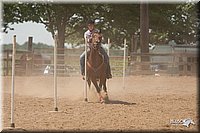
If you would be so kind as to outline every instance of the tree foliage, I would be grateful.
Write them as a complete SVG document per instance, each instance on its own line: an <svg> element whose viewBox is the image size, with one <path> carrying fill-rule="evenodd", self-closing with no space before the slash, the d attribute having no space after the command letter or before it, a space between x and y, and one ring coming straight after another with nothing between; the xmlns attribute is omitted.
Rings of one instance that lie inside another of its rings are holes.
<svg viewBox="0 0 200 133"><path fill-rule="evenodd" d="M166 44L167 42L171 40L175 40L175 42L179 44L195 42L196 40L196 34L197 34L196 30L198 25L197 20L196 8L195 4L189 3L185 4L174 4L160 5L156 4L150 5L150 27L152 30L151 36L151 40L149 40L153 43L162 43Z"/></svg>
<svg viewBox="0 0 200 133"><path fill-rule="evenodd" d="M20 23L28 21L31 21L45 24L48 31L52 33L52 37L58 31L59 43L59 47L64 47L64 42L70 43L74 43L79 44L84 43L83 38L83 34L86 29L86 21L91 18L96 20L96 27L102 30L105 40L109 37L114 45L121 45L124 38L127 38L129 46L130 45L132 36L139 31L139 17L140 15L139 4L67 4L59 3L61 4L43 3L4 3L3 9L4 29L5 33L9 28L8 24ZM196 5L192 3L184 3L180 4L149 4L149 28L151 29L150 38L150 43L160 43L165 44L169 41L173 39L178 43L190 43L196 41L196 36L197 32L196 30L198 26L196 12Z"/></svg>

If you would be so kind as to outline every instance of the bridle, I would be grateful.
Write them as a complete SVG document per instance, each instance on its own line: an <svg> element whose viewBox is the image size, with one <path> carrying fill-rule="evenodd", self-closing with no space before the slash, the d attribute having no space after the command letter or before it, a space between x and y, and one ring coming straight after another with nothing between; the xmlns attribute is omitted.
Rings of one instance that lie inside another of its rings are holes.
<svg viewBox="0 0 200 133"><path fill-rule="evenodd" d="M90 49L99 50L99 48L101 44L101 40L100 39L101 37L99 33L97 32L93 32L95 33L92 33L91 43L89 47Z"/></svg>
<svg viewBox="0 0 200 133"><path fill-rule="evenodd" d="M90 43L89 48L95 50L99 50L99 48L101 44L100 42L96 42L91 44Z"/></svg>

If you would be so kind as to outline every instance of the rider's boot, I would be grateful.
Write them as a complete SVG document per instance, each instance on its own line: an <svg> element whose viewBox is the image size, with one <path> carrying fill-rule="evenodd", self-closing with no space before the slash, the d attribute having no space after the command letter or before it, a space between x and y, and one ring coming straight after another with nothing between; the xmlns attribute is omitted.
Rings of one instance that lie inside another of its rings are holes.
<svg viewBox="0 0 200 133"><path fill-rule="evenodd" d="M106 76L107 80L108 79L112 78L111 69L110 70L110 65L108 64Z"/></svg>

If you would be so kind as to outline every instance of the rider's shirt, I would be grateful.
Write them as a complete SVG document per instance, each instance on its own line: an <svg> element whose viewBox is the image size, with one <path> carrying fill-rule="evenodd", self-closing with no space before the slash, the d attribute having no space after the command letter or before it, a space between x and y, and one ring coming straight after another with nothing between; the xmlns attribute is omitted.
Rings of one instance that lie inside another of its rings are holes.
<svg viewBox="0 0 200 133"><path fill-rule="evenodd" d="M94 30L89 31L91 30L87 30L84 34L84 39L86 40L87 44L90 44L90 41L92 37L92 33L100 31L97 29L92 29Z"/></svg>

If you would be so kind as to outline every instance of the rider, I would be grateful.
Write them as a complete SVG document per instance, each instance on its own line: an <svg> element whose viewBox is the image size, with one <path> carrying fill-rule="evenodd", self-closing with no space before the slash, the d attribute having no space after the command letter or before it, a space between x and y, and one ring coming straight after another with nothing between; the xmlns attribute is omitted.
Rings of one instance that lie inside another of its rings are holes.
<svg viewBox="0 0 200 133"><path fill-rule="evenodd" d="M93 32L100 31L96 29L95 30L94 25L95 24L94 20L89 20L87 23L88 29L84 34L84 38L89 46L90 44L91 36ZM106 64L107 67L106 72L106 77L107 79L112 78L110 66L109 62L109 58L105 50L101 47L100 46L100 50L99 48L101 54L104 55L104 60ZM81 54L80 59L81 73L83 77L84 80L85 70L85 51Z"/></svg>

